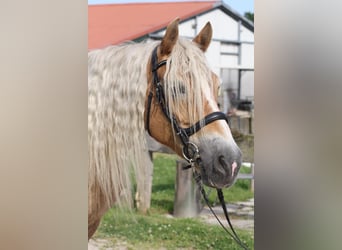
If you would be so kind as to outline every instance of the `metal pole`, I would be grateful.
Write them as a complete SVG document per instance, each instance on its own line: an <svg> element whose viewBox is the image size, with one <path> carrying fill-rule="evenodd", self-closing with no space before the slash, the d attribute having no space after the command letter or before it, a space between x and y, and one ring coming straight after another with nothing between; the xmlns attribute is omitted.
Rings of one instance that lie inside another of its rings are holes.
<svg viewBox="0 0 342 250"><path fill-rule="evenodd" d="M241 92L241 69L238 69L238 97L237 97L239 101L241 98L240 96Z"/></svg>
<svg viewBox="0 0 342 250"><path fill-rule="evenodd" d="M240 35L241 31L241 20L239 20L238 23L238 32L237 36L238 42L238 65L241 65L241 36L240 38L241 34Z"/></svg>

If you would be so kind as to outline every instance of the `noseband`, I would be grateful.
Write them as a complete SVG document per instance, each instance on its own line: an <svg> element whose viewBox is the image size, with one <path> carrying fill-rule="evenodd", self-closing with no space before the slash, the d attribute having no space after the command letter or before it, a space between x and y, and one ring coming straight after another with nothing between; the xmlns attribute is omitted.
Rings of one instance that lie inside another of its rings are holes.
<svg viewBox="0 0 342 250"><path fill-rule="evenodd" d="M155 88L156 96L158 102L165 116L169 121L171 123L176 134L180 139L183 145L182 151L185 159L192 165L199 157L199 150L197 146L193 143L189 141L189 137L197 132L202 128L207 125L217 120L225 120L228 124L227 116L222 112L214 112L207 115L202 120L198 121L193 125L187 128L183 128L179 125L177 120L174 115L170 113L167 107L166 102L163 85L162 85L157 73L158 69L166 64L167 60L163 60L158 63L157 52L158 45L153 51L151 59L153 79L153 84L151 87L148 98L146 123L145 125L148 132L150 134L149 124L150 122L150 112L153 93L152 89Z"/></svg>

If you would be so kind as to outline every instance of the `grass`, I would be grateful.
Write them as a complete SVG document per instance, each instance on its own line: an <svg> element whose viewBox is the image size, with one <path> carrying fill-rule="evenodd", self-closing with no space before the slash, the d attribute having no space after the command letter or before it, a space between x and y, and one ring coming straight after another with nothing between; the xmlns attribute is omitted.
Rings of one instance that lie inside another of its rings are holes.
<svg viewBox="0 0 342 250"><path fill-rule="evenodd" d="M170 218L165 215L173 212L174 192L176 169L176 156L164 154L154 153L154 169L151 206L148 215L142 215L134 211L129 212L118 209L112 209L105 215L97 232L94 238L102 238L108 240L112 245L124 243L126 249L185 249L189 250L196 249L240 249L238 245L218 226L205 224L198 219L192 219ZM234 186L224 191L226 201L243 201L254 196L250 189L250 181L246 180L238 180ZM248 246L253 246L254 241L253 232L240 230L236 230L243 242L247 243ZM216 203L216 192L210 192L209 196L211 203ZM241 168L241 172L248 172L250 168Z"/></svg>
<svg viewBox="0 0 342 250"><path fill-rule="evenodd" d="M151 213L171 213L173 210L173 206L175 191L176 161L177 157L174 155L166 154L154 153L154 157L153 161L154 165L154 170L152 190L151 205Z"/></svg>
<svg viewBox="0 0 342 250"><path fill-rule="evenodd" d="M170 219L163 215L152 215L146 216L135 213L130 215L124 212L113 209L104 217L98 237L108 239L114 244L120 241L124 241L128 243L128 249L162 249L160 248L173 249L232 249L230 250L240 249L238 245L230 238L226 235L220 227L216 226L209 226L195 219ZM252 232L237 230L237 232L242 241L246 243L250 246L253 244L253 237Z"/></svg>

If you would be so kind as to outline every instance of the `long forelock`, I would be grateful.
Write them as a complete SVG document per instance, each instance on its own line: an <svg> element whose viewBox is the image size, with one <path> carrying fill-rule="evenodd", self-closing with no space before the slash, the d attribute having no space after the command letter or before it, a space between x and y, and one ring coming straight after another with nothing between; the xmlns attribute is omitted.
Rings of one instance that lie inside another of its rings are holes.
<svg viewBox="0 0 342 250"><path fill-rule="evenodd" d="M180 114L186 112L184 116L188 117L191 125L195 123L200 119L204 117L204 89L207 89L208 84L211 91L213 87L213 83L211 75L212 73L208 65L204 54L193 42L183 39L179 39L175 45L169 58L167 64L166 71L164 78L165 89L168 102L168 107L171 114ZM184 106L181 105L186 98L186 102L187 110L184 110Z"/></svg>

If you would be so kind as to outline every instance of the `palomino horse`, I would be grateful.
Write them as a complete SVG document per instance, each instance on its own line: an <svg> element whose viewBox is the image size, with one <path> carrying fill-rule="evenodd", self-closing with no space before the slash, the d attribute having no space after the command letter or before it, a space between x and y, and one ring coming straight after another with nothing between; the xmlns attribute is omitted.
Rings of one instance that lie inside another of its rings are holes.
<svg viewBox="0 0 342 250"><path fill-rule="evenodd" d="M89 169L88 192L88 239L94 234L104 213L115 204L124 204L131 202L130 179L133 167L137 178L144 176L144 157L147 157L145 131L147 130L153 138L171 148L178 154L185 157L201 176L203 183L209 186L219 188L227 187L233 184L241 164L241 152L234 141L224 113L219 112L217 101L219 78L208 68L204 54L210 43L213 32L209 22L191 42L178 37L178 18L167 26L166 32L161 42L130 43L118 46L110 46L106 48L89 52L88 57L88 131Z"/></svg>

